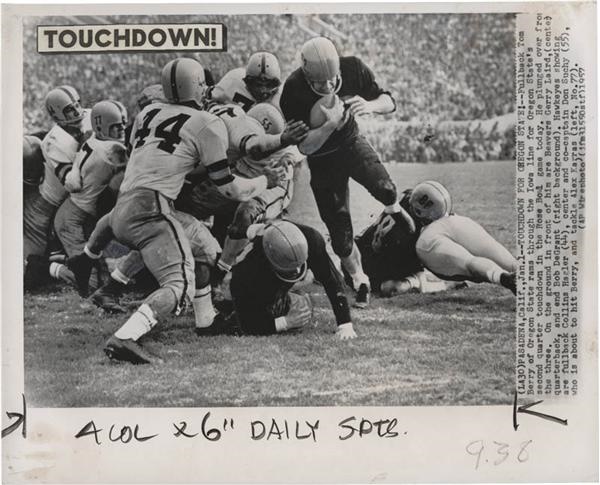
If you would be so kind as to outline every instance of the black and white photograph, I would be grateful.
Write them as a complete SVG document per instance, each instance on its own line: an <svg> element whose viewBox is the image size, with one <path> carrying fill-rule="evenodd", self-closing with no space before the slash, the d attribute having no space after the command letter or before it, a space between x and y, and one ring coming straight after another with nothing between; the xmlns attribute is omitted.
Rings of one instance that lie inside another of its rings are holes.
<svg viewBox="0 0 600 485"><path fill-rule="evenodd" d="M427 14L50 17L28 19L24 26L24 204L23 208L25 356L26 393L33 404L47 406L160 406L472 405L510 403L514 387L514 332L516 280L514 187L515 167L514 14ZM136 34L129 24L184 24L222 24L227 30L227 51L146 53L112 52L38 54L40 35L57 45L99 41L127 47ZM122 31L112 30L92 31L87 24L122 25Z"/></svg>
<svg viewBox="0 0 600 485"><path fill-rule="evenodd" d="M2 470L4 483L448 483L598 480L597 104L595 4L587 2L421 4L280 4L2 5L2 341Z"/></svg>

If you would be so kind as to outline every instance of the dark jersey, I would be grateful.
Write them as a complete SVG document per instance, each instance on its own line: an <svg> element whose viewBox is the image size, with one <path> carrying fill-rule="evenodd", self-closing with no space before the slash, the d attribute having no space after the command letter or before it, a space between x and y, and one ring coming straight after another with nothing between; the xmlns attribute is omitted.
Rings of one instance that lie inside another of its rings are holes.
<svg viewBox="0 0 600 485"><path fill-rule="evenodd" d="M371 70L358 58L351 56L347 57L340 57L341 87L337 95L344 100L356 95L363 97L367 101L374 100L384 93L391 96L389 92L383 90L379 87ZM294 120L303 121L310 127L310 115L312 107L321 97L313 91L306 80L301 68L297 68L285 81L280 102L281 108L287 121ZM351 114L349 119L341 130L335 131L315 154L333 151L346 141L356 136L358 132L358 127L354 118Z"/></svg>
<svg viewBox="0 0 600 485"><path fill-rule="evenodd" d="M293 284L280 280L271 268L262 246L262 237L254 240L253 248L242 261L234 266L232 271L231 292L238 317L245 331L251 326L253 333L267 334L275 332L274 317L285 315L290 308L282 308L281 302L286 301L286 297ZM332 306L338 325L350 322L350 312L342 277L331 260L326 250L325 242L321 234L313 228L296 223L306 238L308 245L308 267L313 273L315 277L323 286ZM273 308L279 308L279 315L274 315Z"/></svg>
<svg viewBox="0 0 600 485"><path fill-rule="evenodd" d="M372 290L378 291L382 282L389 280L399 280L422 270L423 267L416 254L416 243L422 226L415 220L418 229L412 235L409 231L408 225L403 217L396 213L385 217L376 223L370 226L360 235L355 239L362 257L363 269L370 279ZM408 189L404 193L400 203L405 210L409 211L408 201L412 190Z"/></svg>

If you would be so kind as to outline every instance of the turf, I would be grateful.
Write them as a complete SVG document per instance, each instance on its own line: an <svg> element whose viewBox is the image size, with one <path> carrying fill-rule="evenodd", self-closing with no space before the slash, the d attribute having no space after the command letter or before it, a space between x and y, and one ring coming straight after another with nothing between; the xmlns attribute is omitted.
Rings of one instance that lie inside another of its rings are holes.
<svg viewBox="0 0 600 485"><path fill-rule="evenodd" d="M106 315L70 289L57 287L25 295L25 384L29 404L40 407L142 407L397 405L465 405L509 403L514 386L514 297L507 290L483 283L466 289L424 295L412 294L390 299L373 299L369 309L353 311L353 319L359 338L349 342L339 342L334 335L335 322L322 288L315 284L306 287L317 306L314 325L297 334L266 337L196 337L193 333L193 316L189 313L165 322L145 338L144 346L164 359L165 363L155 366L136 366L108 361L101 350L106 338L120 326L125 318ZM453 195L455 211L477 220L496 238L514 252L514 165L509 162L463 164L394 165L388 168L399 188L409 187L423 179L436 179L445 184ZM295 195L289 217L322 228L307 183L308 175L304 168L298 175ZM356 231L362 230L381 208L362 188L352 184L351 195ZM128 295L125 302L135 308L135 295Z"/></svg>

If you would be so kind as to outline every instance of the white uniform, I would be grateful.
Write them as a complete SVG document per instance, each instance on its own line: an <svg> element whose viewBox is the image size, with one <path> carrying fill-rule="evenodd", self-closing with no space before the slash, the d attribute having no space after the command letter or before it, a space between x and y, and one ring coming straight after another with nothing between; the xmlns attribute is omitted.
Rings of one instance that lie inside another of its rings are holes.
<svg viewBox="0 0 600 485"><path fill-rule="evenodd" d="M232 103L241 106L244 111L248 111L257 101L249 91L243 79L246 75L246 68L236 68L226 73L220 81L214 87L211 94L211 99L223 104L228 104ZM280 86L273 97L265 101L279 108L282 86Z"/></svg>

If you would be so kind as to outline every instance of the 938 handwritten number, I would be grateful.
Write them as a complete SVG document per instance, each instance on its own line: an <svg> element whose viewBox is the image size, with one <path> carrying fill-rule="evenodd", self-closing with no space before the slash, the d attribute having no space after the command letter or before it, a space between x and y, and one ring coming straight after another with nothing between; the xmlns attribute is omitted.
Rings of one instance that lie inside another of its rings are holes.
<svg viewBox="0 0 600 485"><path fill-rule="evenodd" d="M532 439L522 442L518 445L512 445L492 440L491 444L487 444L482 440L476 440L468 443L465 449L468 454L476 457L475 464L475 470L479 469L481 463L491 463L495 466L502 464L512 455L516 454L516 460L520 463L526 462L529 458L528 446L532 443Z"/></svg>

